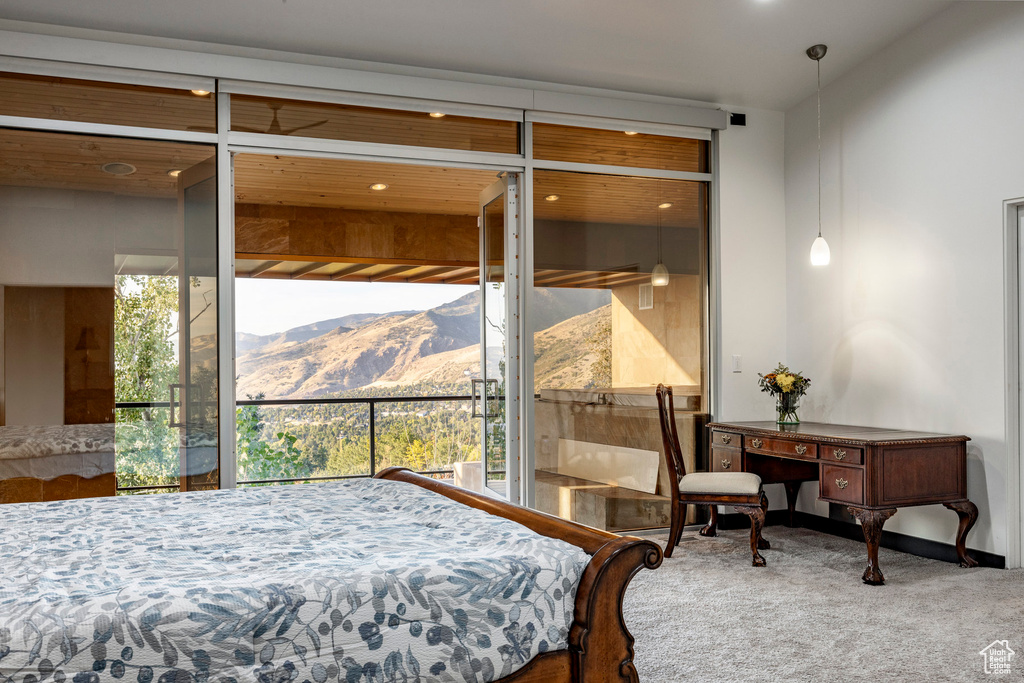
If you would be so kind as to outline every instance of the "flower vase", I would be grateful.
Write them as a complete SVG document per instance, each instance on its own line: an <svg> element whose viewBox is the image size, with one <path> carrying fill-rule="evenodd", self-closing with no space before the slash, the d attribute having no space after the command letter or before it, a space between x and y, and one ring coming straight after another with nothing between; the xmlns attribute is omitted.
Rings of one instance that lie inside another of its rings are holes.
<svg viewBox="0 0 1024 683"><path fill-rule="evenodd" d="M800 398L798 394L790 392L777 394L777 423L781 425L790 424L799 424L800 420L797 414Z"/></svg>

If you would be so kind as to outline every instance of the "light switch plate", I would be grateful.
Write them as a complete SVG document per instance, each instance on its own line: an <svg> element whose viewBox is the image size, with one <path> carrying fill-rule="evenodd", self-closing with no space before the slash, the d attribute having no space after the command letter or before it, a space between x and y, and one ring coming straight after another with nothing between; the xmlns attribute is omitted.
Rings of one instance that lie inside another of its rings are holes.
<svg viewBox="0 0 1024 683"><path fill-rule="evenodd" d="M742 355L732 355L732 372L737 373L742 372Z"/></svg>

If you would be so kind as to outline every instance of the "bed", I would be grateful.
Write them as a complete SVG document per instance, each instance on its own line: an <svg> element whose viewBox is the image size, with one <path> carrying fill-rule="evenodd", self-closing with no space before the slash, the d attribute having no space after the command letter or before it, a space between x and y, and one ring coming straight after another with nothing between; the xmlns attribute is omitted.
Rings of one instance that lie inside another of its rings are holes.
<svg viewBox="0 0 1024 683"><path fill-rule="evenodd" d="M631 638L621 616L622 595L633 574L661 563L661 548L649 541L597 531L464 490L393 467L368 480L112 499L0 506L0 680L88 682L125 679L145 683L208 681L492 681L527 683L636 681Z"/></svg>
<svg viewBox="0 0 1024 683"><path fill-rule="evenodd" d="M113 423L103 424L54 425L42 426L0 426L0 503L32 502L115 495L115 432Z"/></svg>

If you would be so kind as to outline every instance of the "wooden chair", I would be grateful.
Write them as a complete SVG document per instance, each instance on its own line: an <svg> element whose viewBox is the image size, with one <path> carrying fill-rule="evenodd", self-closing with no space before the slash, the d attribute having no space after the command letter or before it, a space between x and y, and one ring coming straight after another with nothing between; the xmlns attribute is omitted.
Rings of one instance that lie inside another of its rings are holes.
<svg viewBox="0 0 1024 683"><path fill-rule="evenodd" d="M716 505L730 505L751 518L750 544L753 557L753 567L766 566L766 561L757 550L770 548L770 544L761 535L768 506L768 502L762 488L760 477L752 473L736 472L700 472L687 474L681 450L675 421L672 388L659 384L656 391L659 407L659 415L671 491L671 524L668 542L664 553L665 557L670 557L681 536L689 504L712 506L713 520L699 532L703 536L715 536L717 517L714 513Z"/></svg>

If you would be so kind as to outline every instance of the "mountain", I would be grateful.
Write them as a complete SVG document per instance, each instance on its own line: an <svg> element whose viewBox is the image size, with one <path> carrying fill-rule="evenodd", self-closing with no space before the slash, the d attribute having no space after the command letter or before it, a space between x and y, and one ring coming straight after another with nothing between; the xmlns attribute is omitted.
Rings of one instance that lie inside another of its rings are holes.
<svg viewBox="0 0 1024 683"><path fill-rule="evenodd" d="M611 305L607 304L599 308L563 321L537 333L534 339L534 382L536 387L553 388L587 388L597 386L610 386Z"/></svg>
<svg viewBox="0 0 1024 683"><path fill-rule="evenodd" d="M479 374L479 292L473 292L458 299L426 311L400 311L377 314L360 314L326 320L272 335L239 335L237 342L238 398L264 393L267 398L307 398L332 395L366 386L389 387L426 382L434 384L460 384ZM609 293L583 290L536 290L535 303L538 321L547 328L538 335L538 344L546 349L538 361L546 376L561 377L553 364L556 358L571 359L569 377L592 374L588 368L599 357L586 344L604 318L610 319ZM494 349L493 357L496 365L502 350Z"/></svg>
<svg viewBox="0 0 1024 683"><path fill-rule="evenodd" d="M386 315L402 315L414 313L417 311L397 311L390 313L361 313L344 316L289 329L283 332L266 335L258 335L242 332L236 333L236 352L251 351L278 344L307 341L321 335L342 328L349 330L355 329Z"/></svg>

